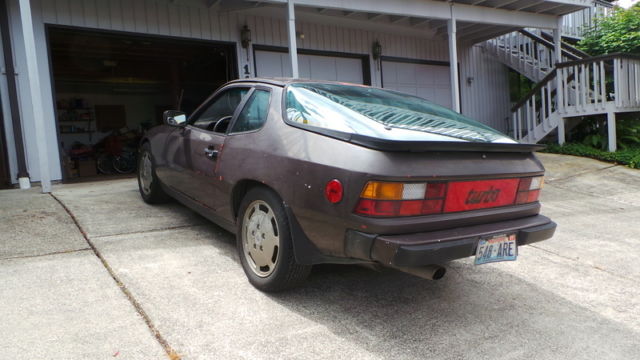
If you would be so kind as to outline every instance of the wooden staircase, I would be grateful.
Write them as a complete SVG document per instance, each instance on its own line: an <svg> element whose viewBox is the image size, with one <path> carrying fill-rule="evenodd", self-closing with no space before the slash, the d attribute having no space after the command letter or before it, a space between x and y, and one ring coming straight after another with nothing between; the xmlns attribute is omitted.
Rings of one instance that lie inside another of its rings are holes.
<svg viewBox="0 0 640 360"><path fill-rule="evenodd" d="M549 39L550 35L543 32L536 33L522 29L485 42L486 50L507 66L537 83L530 93L512 107L512 130L514 138L522 142L537 143L557 129L558 142L564 143L565 135L565 119L606 114L609 120L609 142L611 151L615 150L615 113L640 111L640 57L626 54L617 54L595 57L591 57L566 43L562 44L562 62L554 64L555 48Z"/></svg>
<svg viewBox="0 0 640 360"><path fill-rule="evenodd" d="M624 54L613 54L559 63L519 102L512 109L513 135L518 141L534 143L538 142L558 128L558 138L560 143L564 142L565 119L570 118L606 114L609 119L609 127L615 129L615 113L640 112L640 56ZM615 150L615 132L610 133L610 150Z"/></svg>

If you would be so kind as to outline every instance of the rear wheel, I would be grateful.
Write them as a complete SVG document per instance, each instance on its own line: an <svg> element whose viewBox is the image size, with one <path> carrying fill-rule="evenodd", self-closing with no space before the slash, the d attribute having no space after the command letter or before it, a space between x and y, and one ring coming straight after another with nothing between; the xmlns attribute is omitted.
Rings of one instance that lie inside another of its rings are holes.
<svg viewBox="0 0 640 360"><path fill-rule="evenodd" d="M297 286L305 280L312 267L298 264L295 259L288 218L281 200L273 191L263 187L257 187L250 190L243 200L240 206L237 234L237 247L243 268L251 284L260 290L270 292L285 290Z"/></svg>
<svg viewBox="0 0 640 360"><path fill-rule="evenodd" d="M138 161L138 181L140 194L144 201L150 204L156 204L165 202L169 200L169 196L163 190L155 172L155 164L152 157L149 144L146 143L141 146Z"/></svg>

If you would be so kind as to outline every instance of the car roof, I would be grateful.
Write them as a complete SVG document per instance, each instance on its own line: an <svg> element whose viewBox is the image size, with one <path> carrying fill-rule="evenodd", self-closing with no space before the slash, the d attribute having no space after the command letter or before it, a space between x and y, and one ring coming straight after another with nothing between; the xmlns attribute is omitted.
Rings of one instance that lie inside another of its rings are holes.
<svg viewBox="0 0 640 360"><path fill-rule="evenodd" d="M289 84L298 83L321 83L341 85L360 86L366 86L366 85L335 81L317 80L308 79L277 77L272 78L262 77L256 78L247 78L234 80L229 82L228 84L247 83L261 83L283 87Z"/></svg>

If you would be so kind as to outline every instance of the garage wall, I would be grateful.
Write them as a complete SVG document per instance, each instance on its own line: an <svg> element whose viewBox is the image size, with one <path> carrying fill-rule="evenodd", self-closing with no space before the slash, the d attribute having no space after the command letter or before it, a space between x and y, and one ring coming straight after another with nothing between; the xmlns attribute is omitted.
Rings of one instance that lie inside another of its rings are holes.
<svg viewBox="0 0 640 360"><path fill-rule="evenodd" d="M240 28L245 24L252 30L253 44L272 46L287 46L287 37L284 8L267 11L218 13L204 6L203 0L135 0L31 0L36 40L42 99L45 110L46 133L50 134L47 143L52 179L61 179L61 173L54 117L54 110L45 31L45 24L67 25L88 28L221 41L239 42ZM373 41L380 41L385 56L425 60L448 61L448 50L446 39L424 37L417 31L378 29L374 23L334 22L326 18L306 20L304 14L297 16L298 31L304 34L304 38L298 40L298 46L305 49L369 55ZM495 61L475 65L477 53L460 48L463 111L469 115L493 125L502 122L501 117L505 115L477 105L491 103L491 109L501 107L509 92L491 97L497 92L479 91L481 83L490 85L496 75L488 74L484 78L480 71L502 71ZM39 180L36 147L33 138L33 114L29 105L28 84L25 77L20 77L19 87L23 120L25 131L29 170L33 180ZM16 63L19 71L25 68L25 59L16 0L11 0L10 18L13 23L12 37L16 48ZM237 46L238 69L241 76L253 76L253 56L248 56L247 51ZM378 64L370 59L371 79L372 85L381 86ZM477 81L468 89L465 81L467 74L473 74ZM503 83L498 87L488 87L501 92ZM245 64L250 74L244 74Z"/></svg>

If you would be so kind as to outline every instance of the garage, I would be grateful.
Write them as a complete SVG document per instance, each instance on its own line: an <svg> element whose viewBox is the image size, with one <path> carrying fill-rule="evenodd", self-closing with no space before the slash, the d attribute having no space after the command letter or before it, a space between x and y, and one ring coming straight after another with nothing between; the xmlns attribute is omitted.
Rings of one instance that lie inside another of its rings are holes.
<svg viewBox="0 0 640 360"><path fill-rule="evenodd" d="M381 66L383 87L389 89L418 96L448 108L452 108L451 93L450 67L448 62L426 61L421 61L405 59L398 59L382 57Z"/></svg>
<svg viewBox="0 0 640 360"><path fill-rule="evenodd" d="M179 109L189 114L216 89L228 81L237 78L235 47L233 43L196 40L159 36L148 36L129 33L49 26L47 30L59 147L64 181L90 179L103 175L119 176L133 173L136 166L136 150L139 139L146 130L162 121L162 111L169 109Z"/></svg>
<svg viewBox="0 0 640 360"><path fill-rule="evenodd" d="M301 78L319 80L338 81L370 85L370 73L368 63L368 56L364 55L313 51L298 49L299 74ZM291 68L289 55L286 48L268 47L254 46L254 56L255 72L257 77L291 77Z"/></svg>

